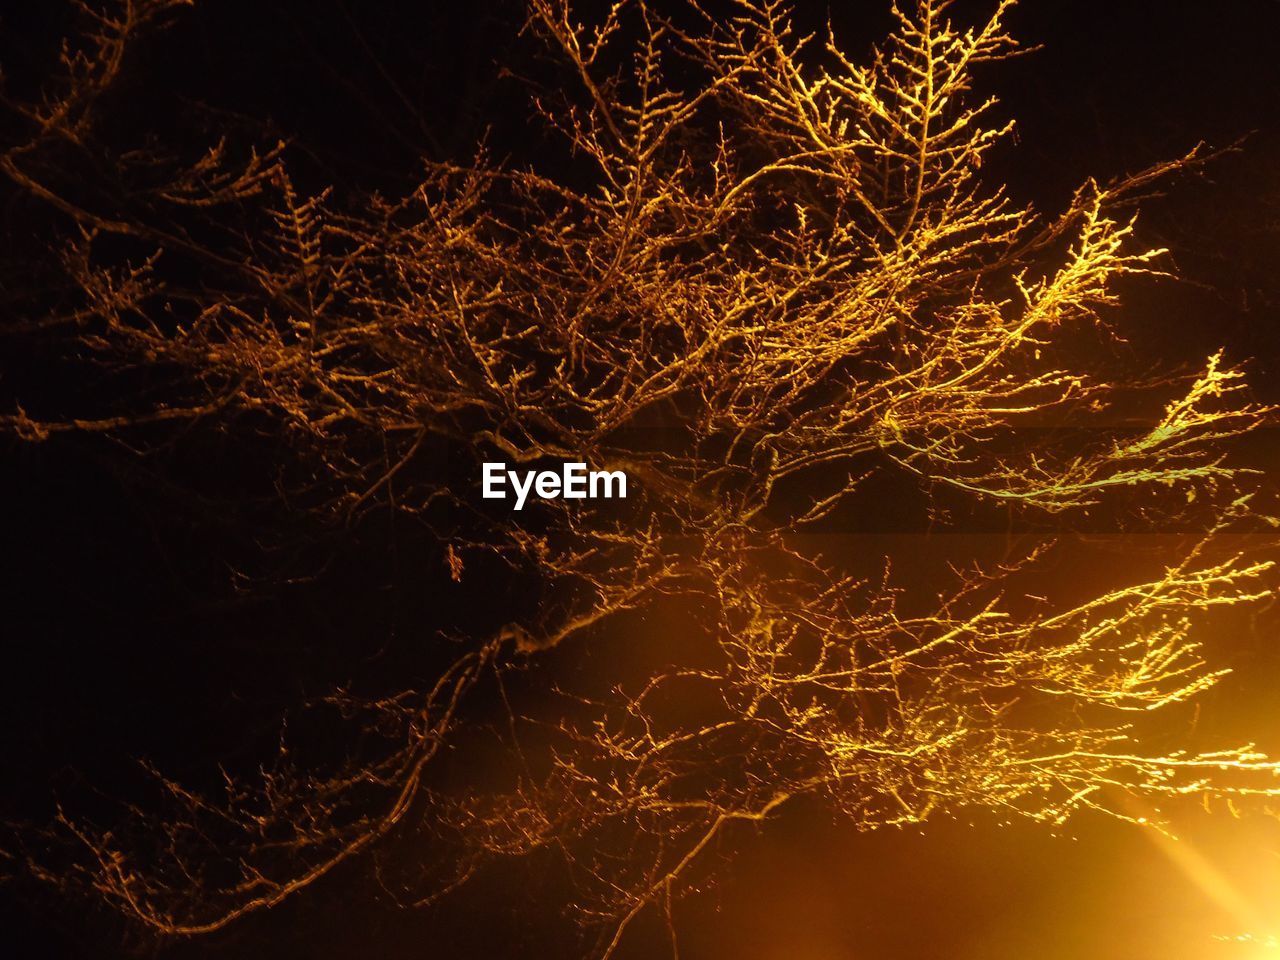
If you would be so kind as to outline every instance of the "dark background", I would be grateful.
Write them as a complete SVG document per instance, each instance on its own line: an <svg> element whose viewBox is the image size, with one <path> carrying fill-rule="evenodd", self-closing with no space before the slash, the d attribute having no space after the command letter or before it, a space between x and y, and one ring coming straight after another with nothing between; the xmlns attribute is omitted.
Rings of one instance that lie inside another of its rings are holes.
<svg viewBox="0 0 1280 960"><path fill-rule="evenodd" d="M271 736L285 707L338 683L378 677L413 683L417 645L446 617L483 597L444 590L436 552L387 526L332 542L332 563L289 586L236 592L230 572L257 549L265 518L233 496L240 480L235 450L207 450L208 462L140 461L104 440L80 439L30 447L3 441L0 483L0 816L43 818L60 791L129 790L131 757L148 756L176 775L195 777ZM1027 825L943 822L917 831L853 835L819 811L795 808L745 848L718 888L679 907L683 957L815 960L901 958L1255 958L1270 955L1261 945L1215 942L1214 934L1280 933L1280 836L1268 821L1224 819L1189 824L1185 843L1202 861L1189 862L1143 831L1084 818L1059 837ZM1280 400L1280 4L1273 0L1167 3L1120 0L1027 0L1009 18L1016 36L1041 50L984 71L990 89L1020 126L996 166L1014 194L1052 214L1086 176L1107 179L1183 153L1198 141L1242 147L1147 205L1143 238L1169 247L1183 280L1129 290L1123 322L1134 356L1195 363L1220 345L1248 364L1258 394ZM260 138L291 137L303 186L398 190L413 184L419 156L466 157L487 126L494 151L520 157L552 148L533 135L522 92L494 66L520 60L519 4L398 0L206 0L145 49L127 76L129 104L118 123L189 138L202 116ZM206 943L174 947L161 955L273 957L555 956L561 948L554 896L531 918L526 894L537 877L481 885L431 913L397 911L355 869L340 872L311 894ZM1225 736L1280 745L1273 621L1262 619L1209 638L1212 656L1237 671L1207 702L1205 725ZM107 918L17 885L1 890L0 955L96 957L153 952ZM69 18L61 2L0 3L0 59L13 90L36 82ZM797 2L800 18L819 27L828 15L850 50L862 50L888 28L887 2ZM0 210L7 249L40 242L11 204ZM6 383L40 381L39 357L0 357ZM218 497L196 492L182 479L215 465L226 474ZM633 956L654 956L662 941L641 931ZM845 550L883 552L885 544L848 537ZM989 4L964 2L953 9L961 19L987 11Z"/></svg>

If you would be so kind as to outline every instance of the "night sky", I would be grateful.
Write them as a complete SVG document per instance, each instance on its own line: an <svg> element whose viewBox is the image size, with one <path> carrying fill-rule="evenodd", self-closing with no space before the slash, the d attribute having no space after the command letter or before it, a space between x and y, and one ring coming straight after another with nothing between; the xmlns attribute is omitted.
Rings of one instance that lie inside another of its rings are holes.
<svg viewBox="0 0 1280 960"><path fill-rule="evenodd" d="M58 795L129 792L138 756L192 779L269 741L289 706L343 684L423 675L414 639L519 585L467 583L446 598L435 545L383 523L264 559L263 539L298 534L254 499L272 452L208 441L142 460L105 438L78 436L38 445L2 438L0 737L0 819L41 821ZM1220 345L1248 367L1257 396L1280 401L1280 1L1027 0L1009 16L1013 34L1034 51L978 73L1018 132L994 163L1013 196L1051 213L1089 176L1103 182L1206 144L1230 151L1144 202L1139 236L1170 250L1181 279L1127 289L1122 329L1132 356L1195 363ZM681 958L764 960L1015 960L1262 959L1261 947L1213 940L1238 931L1228 908L1159 839L1128 825L1085 816L1056 831L986 815L861 834L801 803L744 841L715 886L679 906ZM118 127L188 138L206 116L259 137L291 140L299 186L393 191L413 182L418 157L465 158L487 127L492 151L521 158L548 148L532 130L522 89L499 68L544 69L521 54L519 3L388 0L203 0L145 47L129 71ZM432 910L398 910L359 864L344 867L305 895L206 940L156 945L102 911L17 879L1 886L0 953L14 957L548 957L566 955L554 879L518 873L485 879ZM1199 731L1280 749L1280 660L1274 610L1228 622L1208 645L1235 674L1206 698ZM1280 936L1280 824L1260 818L1203 818L1185 831L1216 871L1244 891L1268 933ZM0 59L12 91L35 84L68 20L60 0L2 5ZM78 391L39 349L0 340L0 400ZM818 28L827 18L855 52L879 38L889 24L885 3L796 1L798 19ZM0 196L0 289L22 282L6 261L44 240L39 221L6 183ZM894 537L923 554L963 553L987 533L941 545L910 530L830 536L841 550L880 556ZM667 956L664 930L643 927L620 956ZM255 568L290 580L262 590L240 590L231 571ZM1252 451L1265 470L1280 465L1269 434ZM531 911L523 895L545 883L546 904ZM955 16L981 15L990 5L961 0Z"/></svg>

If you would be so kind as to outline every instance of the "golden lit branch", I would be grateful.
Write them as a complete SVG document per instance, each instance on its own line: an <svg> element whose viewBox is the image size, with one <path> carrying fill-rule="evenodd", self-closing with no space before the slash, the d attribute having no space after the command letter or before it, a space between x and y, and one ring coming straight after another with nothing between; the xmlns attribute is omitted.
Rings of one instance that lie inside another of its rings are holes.
<svg viewBox="0 0 1280 960"><path fill-rule="evenodd" d="M526 33L564 68L561 87L533 91L537 116L591 172L567 178L564 164L434 163L396 199L298 191L285 149L218 144L185 162L151 151L124 158L94 137L95 95L114 78L135 20L175 5L122 3L125 19L94 13L84 51L45 100L26 109L30 140L0 157L14 187L48 204L74 239L50 252L67 294L52 310L35 299L8 321L7 337L51 337L107 383L75 409L15 407L0 424L32 442L89 430L158 445L174 421L234 438L268 436L280 453L282 501L318 525L352 527L379 510L420 519L454 583L495 557L548 598L533 612L514 608L495 636L469 636L431 690L381 698L335 697L354 731L375 734L339 769L320 773L282 747L278 762L207 797L159 776L165 819L139 808L100 828L62 814L29 868L55 885L85 889L143 924L168 934L210 931L307 887L346 859L392 847L414 851L402 884L413 901L456 884L496 857L565 857L581 887L574 906L607 957L643 910L662 910L702 882L713 843L800 797L818 797L861 830L980 808L1056 823L1085 807L1132 819L1124 798L1280 796L1276 764L1252 749L1149 748L1152 724L1224 678L1199 637L1209 613L1271 596L1275 570L1262 555L1221 546L1230 525L1266 520L1256 474L1234 465L1233 442L1276 417L1248 399L1241 371L1216 354L1190 379L1150 364L1121 386L1078 348L1083 327L1118 336L1121 281L1162 270L1115 203L1148 175L1104 189L1090 183L1049 225L984 176L984 157L1010 140L993 100L974 95L976 67L1017 52L1002 23L1012 0L966 29L934 0L895 10L895 34L867 59L796 33L780 0L739 0L721 21L696 4L622 0L596 16L567 0L530 0ZM824 518L874 515L863 479L886 474L933 506L954 501L1067 522L1094 509L1128 522L1180 522L1202 532L1166 565L1079 597L1045 571L1061 546L1055 534L1017 563L958 569L923 592L822 561L796 532ZM624 504L543 502L521 519L477 505L478 464L497 456L525 465L550 457L628 471L637 490ZM551 672L643 615L652 617L606 689L572 689L574 671ZM507 780L432 777L446 740L460 752L498 749ZM58 138L95 153L128 189L80 184L48 148ZM681 660L646 661L671 611L692 611ZM474 462L466 480L423 462L436 441ZM465 692L492 682L508 716L490 717ZM543 694L513 707L507 683L540 677ZM163 391L114 391L140 370ZM109 233L134 238L137 255L101 241ZM197 269L198 291L169 279Z"/></svg>

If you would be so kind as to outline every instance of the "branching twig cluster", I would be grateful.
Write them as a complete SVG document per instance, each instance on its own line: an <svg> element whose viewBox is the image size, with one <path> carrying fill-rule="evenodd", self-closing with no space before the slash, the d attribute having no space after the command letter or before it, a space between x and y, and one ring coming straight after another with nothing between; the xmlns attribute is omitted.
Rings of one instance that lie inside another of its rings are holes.
<svg viewBox="0 0 1280 960"><path fill-rule="evenodd" d="M819 797L861 829L912 822L974 805L1057 823L1086 806L1135 819L1125 798L1277 794L1276 765L1248 747L1208 753L1145 748L1151 714L1192 699L1220 678L1193 637L1204 612L1269 596L1275 577L1265 559L1219 549L1222 532L1256 515L1256 477L1226 458L1231 441L1274 417L1245 397L1241 373L1216 354L1190 379L1143 371L1121 387L1082 358L1079 335L1115 336L1116 284L1130 274L1159 274L1162 251L1142 248L1118 203L1149 178L1082 187L1064 212L1047 221L983 177L984 163L1012 129L972 90L976 66L1014 54L1002 0L985 23L961 29L937 0L897 10L894 35L867 58L795 31L781 0L735 0L730 17L714 17L696 4L622 0L594 23L567 0L529 0L526 34L564 68L562 89L535 91L536 116L572 153L563 165L428 163L425 178L398 198L299 193L282 146L253 152L221 141L200 157L111 152L97 136L94 101L109 86L136 27L179 3L131 1L100 15L42 104L17 106L29 136L0 155L12 186L54 206L68 227L59 262L74 293L29 302L10 335L54 337L116 382L149 387L85 400L91 410L11 410L4 427L34 441L73 431L106 431L145 446L163 421L272 436L290 465L282 492L320 522L348 524L388 507L429 521L456 581L478 555L497 556L568 597L471 644L431 692L341 706L392 747L322 777L288 761L212 799L160 779L178 815L138 835L60 821L83 855L49 880L83 885L163 933L205 932L282 899L396 829L449 839L460 878L486 859L549 850L571 862L584 924L601 924L608 956L636 916L692 888L712 845L738 822L760 822L793 797ZM1063 525L1098 510L1194 524L1206 532L1149 578L1085 598L1029 596L1025 586L1055 542L1005 565L958 570L925 605L817 559L801 536L817 522L864 510L863 480L887 472L935 503L969 502ZM561 693L539 716L511 709L509 783L452 791L424 787L425 767L464 721L466 689L534 656L563 656L622 616L674 602L695 603L713 652L601 695ZM421 462L437 439L471 451L475 461L582 460L631 475L627 504L540 503L528 525L480 507L476 489ZM1138 430L1125 425L1133 396L1164 406ZM113 170L115 190L96 192L81 181L86 165ZM541 747L521 748L520 727L543 730Z"/></svg>

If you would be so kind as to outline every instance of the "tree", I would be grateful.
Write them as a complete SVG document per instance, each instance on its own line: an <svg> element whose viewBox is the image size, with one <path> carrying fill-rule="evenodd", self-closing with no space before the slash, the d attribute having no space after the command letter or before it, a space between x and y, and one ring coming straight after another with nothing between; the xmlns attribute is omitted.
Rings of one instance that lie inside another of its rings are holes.
<svg viewBox="0 0 1280 960"><path fill-rule="evenodd" d="M1231 532L1271 526L1257 474L1232 463L1234 440L1274 420L1219 352L1191 376L1142 369L1120 380L1097 358L1122 330L1116 288L1128 276L1162 274L1162 251L1138 244L1130 205L1156 179L1200 164L1202 151L1107 186L1089 180L1054 219L1017 204L983 169L1013 129L972 89L975 69L1014 54L1003 0L982 24L959 28L936 0L895 12L894 34L868 58L797 33L779 0L737 0L726 17L697 5L624 0L590 24L565 0L529 0L527 33L567 80L531 89L538 119L569 151L539 167L498 160L481 149L472 163L426 161L424 177L397 197L299 192L284 144L255 149L223 138L195 159L155 145L122 147L104 132L106 105L136 35L182 6L175 0L129 0L105 13L82 5L89 27L39 101L8 103L25 132L0 158L13 190L51 207L60 225L47 262L63 272L54 298L35 286L6 332L18 342L51 342L102 371L109 388L78 399L87 408L16 406L3 425L32 443L95 431L147 448L182 428L267 441L284 463L275 485L320 530L390 511L423 524L455 581L494 557L546 599L496 631L468 636L433 686L376 698L335 695L325 703L371 740L338 765L300 763L287 748L256 777L229 778L222 796L193 792L155 770L163 813L136 810L103 827L64 813L24 855L31 870L60 887L84 889L161 934L207 933L301 891L342 862L411 835L449 868L411 870L396 881L429 900L497 857L563 857L580 887L576 909L608 957L643 910L665 911L705 877L713 843L801 797L817 798L864 830L981 808L1058 824L1083 808L1154 823L1165 800L1276 796L1278 765L1250 747L1163 747L1175 712L1226 674L1205 661L1196 635L1208 613L1271 596L1275 570L1256 545L1233 549ZM873 578L819 554L807 532L867 514L881 477L919 497L923 523L998 514L1040 533L1020 555L957 567L926 591L895 585L890 559ZM1079 522L1199 530L1150 574L1086 595L1044 571ZM582 460L632 477L630 500L544 502L517 515L478 500L480 463ZM686 658L575 690L562 665L631 616L693 609ZM443 745L505 755L498 780L441 760ZM501 689L508 716L493 728L469 695L479 684ZM463 470L423 463L442 444ZM541 690L513 707L506 690Z"/></svg>

